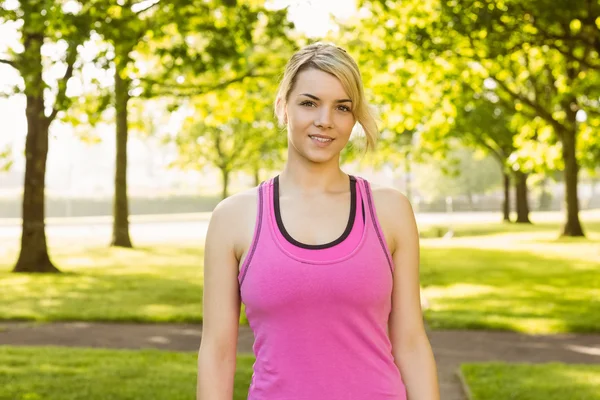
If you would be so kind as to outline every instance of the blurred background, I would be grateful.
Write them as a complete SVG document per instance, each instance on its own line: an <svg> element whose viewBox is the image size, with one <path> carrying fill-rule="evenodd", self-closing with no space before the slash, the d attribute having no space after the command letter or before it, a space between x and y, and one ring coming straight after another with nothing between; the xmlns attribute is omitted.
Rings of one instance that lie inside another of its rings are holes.
<svg viewBox="0 0 600 400"><path fill-rule="evenodd" d="M401 190L413 204L422 240L421 280L424 313L440 369L443 399L599 399L600 387L600 237L600 3L592 0L409 0L403 1L357 0L1 0L0 5L0 355L0 399L66 399L52 384L71 388L70 399L191 398L195 385L194 354L173 352L197 349L201 332L203 242L212 210L221 199L275 176L286 161L286 134L273 117L273 101L286 62L296 49L315 41L331 42L346 49L359 63L368 99L379 114L381 137L375 153L364 153L364 137L358 126L342 156L344 171ZM242 314L241 325L249 342L241 347L235 399L244 399L251 373L251 333ZM166 366L161 372L174 379L170 388L154 381L146 357ZM89 347L160 348L156 353L93 351ZM123 369L134 369L126 390L114 383ZM98 372L95 365L103 356L113 360L110 371ZM31 374L43 377L34 385ZM94 384L89 375L102 375Z"/></svg>

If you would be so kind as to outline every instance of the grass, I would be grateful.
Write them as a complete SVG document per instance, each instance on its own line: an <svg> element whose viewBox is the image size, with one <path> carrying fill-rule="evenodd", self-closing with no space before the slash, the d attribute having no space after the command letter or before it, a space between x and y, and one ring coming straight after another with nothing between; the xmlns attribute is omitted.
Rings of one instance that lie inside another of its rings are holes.
<svg viewBox="0 0 600 400"><path fill-rule="evenodd" d="M52 259L66 273L54 275L10 274L11 264L0 265L0 319L47 321L59 320L98 321L177 322L201 322L203 279L201 265L204 251L198 246L191 245L166 244L153 246L144 246L134 249L110 248L98 246L90 247L82 245L61 246L52 250Z"/></svg>
<svg viewBox="0 0 600 400"><path fill-rule="evenodd" d="M183 400L193 398L196 390L197 353L181 353L152 350L119 350L81 349L50 347L37 347L33 348L0 346L0 400L123 400L156 399ZM246 399L252 372L253 356L238 356L235 386L234 400Z"/></svg>
<svg viewBox="0 0 600 400"><path fill-rule="evenodd" d="M568 365L556 363L534 365L522 364L488 363L486 364L465 364L461 366L461 372L471 394L471 400L507 400L511 399L526 400L600 400L600 365Z"/></svg>
<svg viewBox="0 0 600 400"><path fill-rule="evenodd" d="M196 390L197 352L168 352L156 350L120 350L65 348L59 347L22 347L0 346L0 400L136 400L142 398L180 400L192 398ZM472 400L505 400L509 399L528 400L600 400L600 365L568 365L555 363L535 365L524 364L487 363L483 364L466 364L461 367L461 372L469 388ZM233 400L246 399L254 358L250 355L238 355Z"/></svg>
<svg viewBox="0 0 600 400"><path fill-rule="evenodd" d="M429 326L434 329L503 329L529 333L600 332L600 229L600 214L592 214L592 218L583 219L588 239L558 239L559 225L542 221L532 226L493 224L456 225L454 239L428 238L428 228L423 229L421 279L423 290L429 304L426 314ZM40 321L67 320L94 321L181 322L201 322L203 280L201 264L204 253L197 242L145 244L133 250L109 248L102 244L53 244L50 255L65 274L46 276L9 273L17 254L17 246L0 248L0 320L14 319Z"/></svg>
<svg viewBox="0 0 600 400"><path fill-rule="evenodd" d="M457 237L451 240L431 239L423 241L421 280L430 307L425 312L430 328L460 329L491 329L510 330L528 333L600 332L600 272L600 222L586 223L589 239L560 238L556 237L558 226L551 224L540 224L532 226L499 225L465 226L457 228Z"/></svg>

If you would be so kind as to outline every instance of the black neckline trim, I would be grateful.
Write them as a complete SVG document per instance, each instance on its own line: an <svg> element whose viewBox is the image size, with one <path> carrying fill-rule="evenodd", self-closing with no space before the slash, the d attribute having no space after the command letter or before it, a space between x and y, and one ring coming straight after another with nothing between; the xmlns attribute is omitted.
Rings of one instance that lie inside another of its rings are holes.
<svg viewBox="0 0 600 400"><path fill-rule="evenodd" d="M283 223L280 210L279 193L279 174L274 179L273 187L274 185L273 195L274 211L278 228L281 233L288 242L298 247L316 250L330 248L343 242L350 234L354 225L354 223L356 212L356 178L349 174L350 182L350 186L351 206L348 221L345 230L339 238L329 243L315 245L302 243L294 239L287 231Z"/></svg>

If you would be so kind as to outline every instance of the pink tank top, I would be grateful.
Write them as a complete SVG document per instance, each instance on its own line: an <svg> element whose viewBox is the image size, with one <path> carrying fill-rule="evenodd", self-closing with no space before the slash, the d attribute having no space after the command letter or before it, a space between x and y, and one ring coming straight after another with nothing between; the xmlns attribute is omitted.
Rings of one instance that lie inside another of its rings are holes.
<svg viewBox="0 0 600 400"><path fill-rule="evenodd" d="M279 211L278 176L259 185L258 215L252 244L238 276L241 296L255 340L253 348L256 358L247 400L406 400L406 390L392 354L392 346L387 333L387 325L390 312L394 267L376 215L368 182L361 178L350 177L351 197L351 210L348 224L342 236L335 241L324 245L307 245L296 241L285 231Z"/></svg>

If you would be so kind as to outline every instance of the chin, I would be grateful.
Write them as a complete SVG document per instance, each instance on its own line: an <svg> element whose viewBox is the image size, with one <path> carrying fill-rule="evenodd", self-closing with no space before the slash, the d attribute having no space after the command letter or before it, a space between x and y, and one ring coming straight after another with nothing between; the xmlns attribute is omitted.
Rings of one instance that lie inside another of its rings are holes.
<svg viewBox="0 0 600 400"><path fill-rule="evenodd" d="M333 159L335 159L339 157L340 152L330 150L324 151L315 151L311 149L308 149L302 153L302 156L311 162L316 163L324 163L329 162Z"/></svg>

